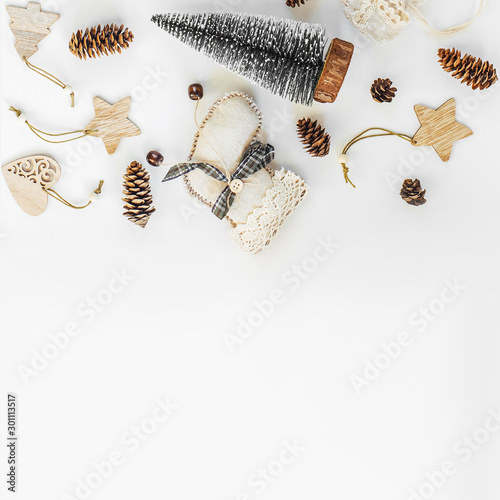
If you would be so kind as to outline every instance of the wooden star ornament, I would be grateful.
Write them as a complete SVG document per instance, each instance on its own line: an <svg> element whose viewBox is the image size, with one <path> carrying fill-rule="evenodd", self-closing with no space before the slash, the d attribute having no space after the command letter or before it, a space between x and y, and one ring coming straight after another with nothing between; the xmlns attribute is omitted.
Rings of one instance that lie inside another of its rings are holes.
<svg viewBox="0 0 500 500"><path fill-rule="evenodd" d="M141 134L140 129L128 119L128 115L131 105L131 97L127 97L112 105L99 97L94 97L95 118L89 123L85 129L92 132L93 136L102 138L109 155L114 154L122 138L137 136Z"/></svg>
<svg viewBox="0 0 500 500"><path fill-rule="evenodd" d="M449 161L454 143L469 136L473 135L473 131L464 125L456 121L456 101L452 98L435 110L421 105L416 105L414 108L421 126L413 138L413 144L417 146L432 146L443 162Z"/></svg>

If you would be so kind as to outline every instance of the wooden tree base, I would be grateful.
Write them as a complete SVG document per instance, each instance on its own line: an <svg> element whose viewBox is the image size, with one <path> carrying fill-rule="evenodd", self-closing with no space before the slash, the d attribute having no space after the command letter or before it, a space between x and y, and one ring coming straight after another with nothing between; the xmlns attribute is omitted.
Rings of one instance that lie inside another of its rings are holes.
<svg viewBox="0 0 500 500"><path fill-rule="evenodd" d="M337 38L334 38L331 43L322 73L315 91L314 100L321 103L334 103L341 88L348 70L354 50L354 46L350 43Z"/></svg>

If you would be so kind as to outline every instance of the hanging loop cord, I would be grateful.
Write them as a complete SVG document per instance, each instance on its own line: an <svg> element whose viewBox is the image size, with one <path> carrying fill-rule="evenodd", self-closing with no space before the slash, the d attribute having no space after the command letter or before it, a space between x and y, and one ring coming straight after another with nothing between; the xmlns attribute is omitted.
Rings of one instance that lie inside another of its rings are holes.
<svg viewBox="0 0 500 500"><path fill-rule="evenodd" d="M71 107L75 107L75 96L72 88L50 73L43 69L36 66L29 62L26 56L22 56L24 61L28 67L30 69L54 83L59 86L69 94L71 98Z"/></svg>
<svg viewBox="0 0 500 500"><path fill-rule="evenodd" d="M421 11L415 5L410 5L408 8L423 25L432 32L438 34L442 34L447 35L456 33L465 29L468 27L481 15L489 0L481 0L479 8L475 16L468 21L458 25L449 28L444 30L439 30L434 28L425 18Z"/></svg>
<svg viewBox="0 0 500 500"><path fill-rule="evenodd" d="M82 206L76 206L72 204L62 197L61 195L51 188L45 189L47 188L41 188L49 195L65 205L71 208L76 209L83 209L87 207L95 200L97 195L101 194L104 182L105 181L101 180L97 189L91 194L91 198L86 205Z"/></svg>
<svg viewBox="0 0 500 500"><path fill-rule="evenodd" d="M347 153L351 147L362 140L375 137L395 136L407 141L414 145L416 144L411 137L405 134L396 133L386 129L377 127L373 127L364 131L360 134L354 138L346 145L341 154L339 158L339 162L343 168L344 178L347 184L348 182L352 187L356 187L352 182L349 177L349 169L347 166L347 159L348 161ZM372 135L364 135L369 132L378 130L384 133L370 134Z"/></svg>
<svg viewBox="0 0 500 500"><path fill-rule="evenodd" d="M29 123L27 119L24 119L25 122L33 133L41 139L49 143L56 144L70 142L84 137L90 135L95 135L100 130L79 130L75 131L56 134L48 133L36 128ZM76 134L81 133L82 135L70 139L54 141L48 140L42 136L58 137ZM26 118L21 111L12 106L10 106L9 110L15 113L18 118Z"/></svg>

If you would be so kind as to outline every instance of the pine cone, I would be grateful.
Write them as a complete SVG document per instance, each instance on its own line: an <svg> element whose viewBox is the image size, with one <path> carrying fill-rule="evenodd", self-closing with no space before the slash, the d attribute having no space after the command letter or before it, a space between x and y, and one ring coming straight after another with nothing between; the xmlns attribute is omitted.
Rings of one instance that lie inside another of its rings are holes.
<svg viewBox="0 0 500 500"><path fill-rule="evenodd" d="M325 132L325 129L320 126L316 121L312 122L311 118L303 118L298 121L297 126L298 135L305 147L305 148L309 154L315 157L323 157L329 154L330 150L330 141L331 143L330 135Z"/></svg>
<svg viewBox="0 0 500 500"><path fill-rule="evenodd" d="M123 49L127 49L134 38L133 34L128 28L124 29L124 25L119 26L113 24L103 27L99 26L86 29L85 34L80 30L72 35L69 45L69 49L73 54L81 59L92 58L96 58L102 55L109 55L117 52L121 53Z"/></svg>
<svg viewBox="0 0 500 500"><path fill-rule="evenodd" d="M149 183L150 178L146 170L138 162L134 161L127 169L123 182L125 198L121 199L125 202L124 209L126 210L123 215L127 217L132 222L145 229L151 215L156 210L152 205L153 200Z"/></svg>
<svg viewBox="0 0 500 500"><path fill-rule="evenodd" d="M439 62L445 71L452 73L452 76L458 79L470 86L475 90L478 89L483 90L489 88L498 80L495 68L487 61L484 62L468 54L462 57L461 52L455 49L444 49L442 48L438 50Z"/></svg>
<svg viewBox="0 0 500 500"><path fill-rule="evenodd" d="M371 93L374 100L380 103L391 103L397 91L397 88L391 86L393 82L389 79L385 79L377 78L373 83L371 89Z"/></svg>
<svg viewBox="0 0 500 500"><path fill-rule="evenodd" d="M300 7L301 4L305 4L306 0L286 0L286 5L293 8L296 7Z"/></svg>
<svg viewBox="0 0 500 500"><path fill-rule="evenodd" d="M411 205L418 206L425 204L427 200L425 198L426 190L422 190L420 182L418 179L413 180L409 179L406 179L403 184L400 194L404 201Z"/></svg>

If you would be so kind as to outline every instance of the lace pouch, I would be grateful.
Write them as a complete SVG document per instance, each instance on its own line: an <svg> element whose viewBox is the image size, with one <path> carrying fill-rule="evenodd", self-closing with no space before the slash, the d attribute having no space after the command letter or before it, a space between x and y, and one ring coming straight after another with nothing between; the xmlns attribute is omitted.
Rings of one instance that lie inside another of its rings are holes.
<svg viewBox="0 0 500 500"><path fill-rule="evenodd" d="M341 0L343 4L346 16L361 33L373 42L382 43L390 41L397 37L404 28L410 21L410 14L412 14L432 32L442 34L452 34L468 27L479 16L486 5L487 0L481 0L479 9L476 15L470 20L462 24L443 30L434 29L425 19L418 7L423 4L426 0Z"/></svg>

